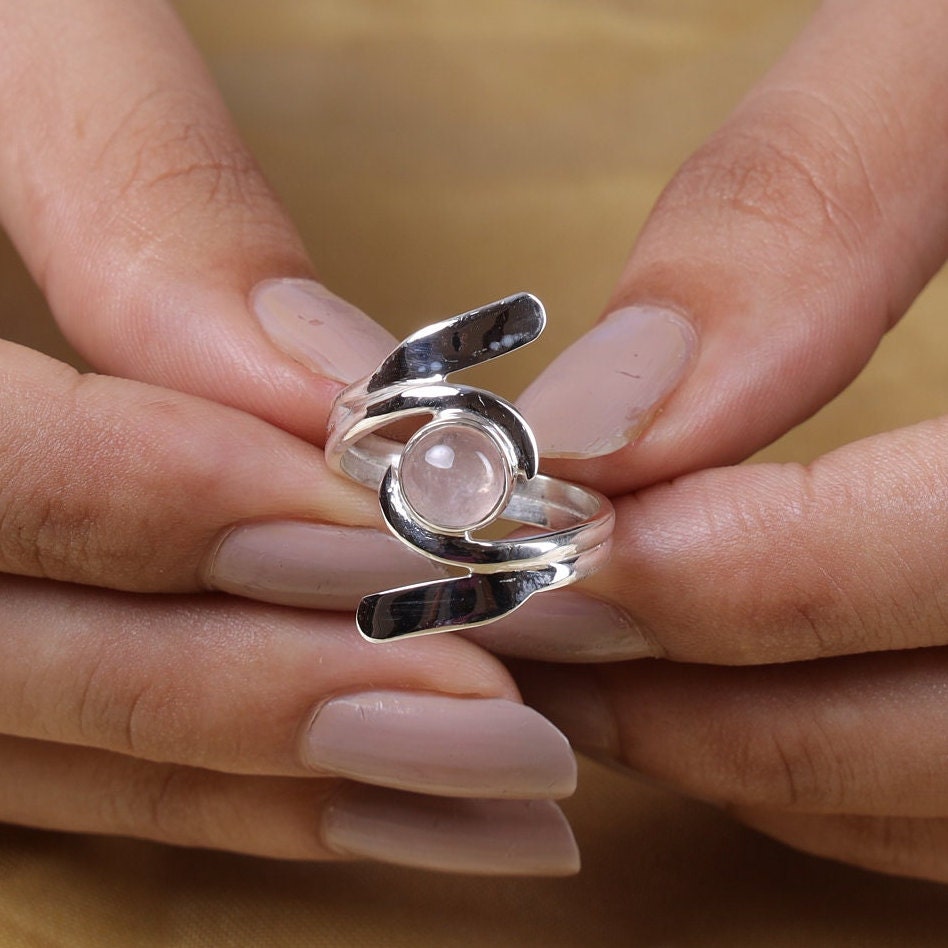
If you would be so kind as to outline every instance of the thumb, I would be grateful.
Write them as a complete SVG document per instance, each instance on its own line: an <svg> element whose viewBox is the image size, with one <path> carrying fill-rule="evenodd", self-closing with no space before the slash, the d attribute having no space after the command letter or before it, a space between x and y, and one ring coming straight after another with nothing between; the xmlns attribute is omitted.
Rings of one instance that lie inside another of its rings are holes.
<svg viewBox="0 0 948 948"><path fill-rule="evenodd" d="M794 46L738 107L724 127L684 165L665 191L644 228L607 310L609 315L550 366L522 395L519 403L548 457L574 459L554 462L558 474L594 483L613 494L694 470L738 462L813 413L850 382L948 253L948 115L942 106L948 77L948 7L919 0L902 3L836 1L824 4Z"/></svg>
<svg viewBox="0 0 948 948"><path fill-rule="evenodd" d="M120 0L75 0L65 20L56 0L40 0L12 8L0 27L5 55L0 66L0 123L5 133L0 155L0 216L73 345L97 370L176 389L237 407L318 443L324 438L329 403L341 384L367 373L392 349L396 340L362 313L307 278L311 268L295 230L241 140L210 77L174 13L164 3L130 4Z"/></svg>

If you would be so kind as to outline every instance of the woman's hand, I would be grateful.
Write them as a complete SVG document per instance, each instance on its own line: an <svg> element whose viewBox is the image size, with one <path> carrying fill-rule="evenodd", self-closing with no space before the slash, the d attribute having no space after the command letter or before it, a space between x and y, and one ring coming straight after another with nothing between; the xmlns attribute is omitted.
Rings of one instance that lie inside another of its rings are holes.
<svg viewBox="0 0 948 948"><path fill-rule="evenodd" d="M568 744L555 729L523 704L504 666L473 644L445 637L380 648L361 642L349 616L292 610L200 592L220 589L267 601L327 610L349 608L361 593L424 575L427 569L376 527L375 498L328 473L318 449L331 399L343 383L371 369L394 343L372 320L308 280L309 266L292 227L239 140L207 75L173 15L163 3L98 0L11 2L0 2L0 216L74 345L104 376L86 376L23 347L0 343L0 821L125 835L293 858L368 857L462 871L557 874L576 870L576 846L552 799L572 792L576 769Z"/></svg>
<svg viewBox="0 0 948 948"><path fill-rule="evenodd" d="M848 383L947 255L948 235L948 6L925 1L837 0L825 3L794 47L745 99L721 131L686 164L660 200L635 249L606 318L555 363L524 395L521 404L551 453L574 459L554 464L557 472L620 494L613 563L584 586L596 598L539 596L526 607L519 653L558 661L661 657L661 662L523 668L524 694L561 724L577 744L734 811L754 826L803 849L886 871L948 881L948 565L948 417L851 444L809 465L725 466L748 456L821 406ZM486 629L477 639L502 647L502 637Z"/></svg>

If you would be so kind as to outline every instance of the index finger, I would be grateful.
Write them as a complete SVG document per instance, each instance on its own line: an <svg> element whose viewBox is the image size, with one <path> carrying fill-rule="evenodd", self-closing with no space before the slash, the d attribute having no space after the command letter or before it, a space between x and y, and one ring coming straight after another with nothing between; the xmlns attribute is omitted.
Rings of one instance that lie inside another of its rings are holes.
<svg viewBox="0 0 948 948"><path fill-rule="evenodd" d="M0 151L0 218L47 298L68 339L98 371L169 387L237 407L322 444L330 401L341 385L371 371L396 341L368 317L307 278L312 271L298 234L238 133L211 78L170 7L161 0L131 4L120 0L74 0L66 18L57 0L23 3L0 1L0 122L4 144Z"/></svg>
<svg viewBox="0 0 948 948"><path fill-rule="evenodd" d="M210 586L272 601L340 609L380 584L432 577L428 565L386 534L371 528L378 520L374 495L328 471L319 449L246 413L195 397L131 381L79 373L47 357L7 342L0 345L0 571L134 591L185 592Z"/></svg>

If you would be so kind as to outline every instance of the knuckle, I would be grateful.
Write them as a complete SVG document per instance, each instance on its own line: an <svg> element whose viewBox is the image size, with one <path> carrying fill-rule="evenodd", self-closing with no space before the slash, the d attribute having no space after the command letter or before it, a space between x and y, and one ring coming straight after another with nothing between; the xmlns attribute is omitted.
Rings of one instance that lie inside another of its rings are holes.
<svg viewBox="0 0 948 948"><path fill-rule="evenodd" d="M948 876L948 861L945 857L943 837L940 831L941 821L909 817L876 817L857 815L839 816L829 835L829 843L821 842L817 847L812 844L801 846L866 868L901 875L930 877L944 881Z"/></svg>
<svg viewBox="0 0 948 948"><path fill-rule="evenodd" d="M0 559L7 571L57 580L81 580L103 575L123 533L108 530L109 513L103 506L109 494L110 465L106 462L114 448L105 443L115 433L97 430L82 407L79 389L86 384L80 376L71 391L58 392L56 405L39 405L38 433L24 442L21 432L15 432L13 449L6 452L0 465Z"/></svg>
<svg viewBox="0 0 948 948"><path fill-rule="evenodd" d="M832 569L822 565L821 556L800 550L797 555L794 574L775 578L772 588L761 594L759 628L769 641L767 656L768 662L832 657L845 651L844 640L848 628L859 625L861 621L854 611L844 617L843 613L852 611L845 607L845 595L834 579Z"/></svg>
<svg viewBox="0 0 948 948"><path fill-rule="evenodd" d="M146 691L143 687L130 693L124 681L126 674L117 674L116 664L105 647L83 664L79 665L75 677L77 683L72 706L66 719L74 721L80 740L84 743L138 756L143 743L138 731L138 711Z"/></svg>
<svg viewBox="0 0 948 948"><path fill-rule="evenodd" d="M209 804L206 783L213 775L198 769L173 764L159 765L146 761L132 760L124 767L114 768L112 757L103 759L103 771L109 777L98 800L100 823L115 832L185 846L207 845L210 839L209 828L217 817L213 806Z"/></svg>
<svg viewBox="0 0 948 948"><path fill-rule="evenodd" d="M729 805L741 807L762 807L786 810L835 810L841 807L846 795L847 769L845 761L815 722L808 718L804 721L784 721L778 726L746 732L737 740L731 732L720 754L725 763L720 794Z"/></svg>
<svg viewBox="0 0 948 948"><path fill-rule="evenodd" d="M888 870L900 874L917 875L920 866L940 867L939 875L944 879L946 862L943 843L935 829L937 824L932 820L890 817L879 820L875 832L877 852L876 857Z"/></svg>
<svg viewBox="0 0 948 948"><path fill-rule="evenodd" d="M815 566L805 541L807 506L786 482L790 465L781 469L781 481L776 487L768 482L750 482L746 490L731 491L726 498L715 495L704 506L708 512L700 533L707 551L700 568L712 580L708 584L712 611L737 633L715 644L716 655L730 664L752 664L791 659L805 655L821 655L828 652L830 631L823 626L822 610L833 592L825 574ZM774 493L787 499L775 504ZM793 555L788 557L787 548L793 547Z"/></svg>
<svg viewBox="0 0 948 948"><path fill-rule="evenodd" d="M227 454L212 440L181 439L194 420L179 400L163 397L139 401L132 416L115 409L113 390L97 376L80 376L70 385L40 399L18 418L15 430L0 431L0 563L5 571L49 579L135 589L187 590L205 546L217 530L220 487L239 452L235 442ZM194 509L207 514L195 517Z"/></svg>
<svg viewBox="0 0 948 948"><path fill-rule="evenodd" d="M18 544L25 555L33 560L34 572L43 578L66 578L73 572L72 563L85 563L95 571L99 558L99 551L95 542L95 517L92 511L78 503L61 503L61 497L45 496L38 491L20 505L19 516Z"/></svg>
<svg viewBox="0 0 948 948"><path fill-rule="evenodd" d="M719 516L713 549L734 548L735 556L725 559L727 576L715 568L719 591L716 605L722 615L730 616L733 627L753 630L753 635L737 635L727 659L736 664L754 664L828 657L879 646L880 623L875 604L878 598L850 568L844 541L835 529L825 529L831 509L861 509L865 499L857 494L842 496L837 489L814 483L814 470L803 465L781 465L774 480L757 478L749 489L731 497ZM755 537L754 543L745 543L745 537Z"/></svg>
<svg viewBox="0 0 948 948"><path fill-rule="evenodd" d="M260 835L260 825L268 816L254 805L255 795L248 785L254 783L253 778L239 777L187 766L145 764L142 773L142 778L128 796L127 812L123 816L134 833L177 845L202 846L239 850L247 848L247 842Z"/></svg>
<svg viewBox="0 0 948 948"><path fill-rule="evenodd" d="M208 847L308 859L325 858L326 850L313 814L325 798L325 788L314 789L309 782L260 776L238 776L184 766L148 764L142 767L130 786L119 787L109 802L112 817L126 832L178 845Z"/></svg>
<svg viewBox="0 0 948 948"><path fill-rule="evenodd" d="M848 120L825 99L797 91L775 89L757 97L740 116L730 123L688 160L662 199L666 205L693 205L695 197L722 210L763 221L774 233L774 250L784 250L788 235L838 244L848 252L863 240L868 227L881 213L866 161Z"/></svg>
<svg viewBox="0 0 948 948"><path fill-rule="evenodd" d="M98 823L115 833L186 846L211 845L223 839L221 826L227 818L221 813L220 800L212 787L218 775L195 768L172 764L161 765L139 760L127 760L124 766L116 767L114 755L104 755L101 759L102 789L96 800Z"/></svg>
<svg viewBox="0 0 948 948"><path fill-rule="evenodd" d="M98 746L108 745L103 735L109 731L107 724L110 715L108 709L111 704L112 689L102 686L103 679L107 680L110 676L111 669L105 661L102 654L94 655L87 663L78 663L75 671L74 684L74 697L69 701L70 707L58 717L74 721L80 740L87 745Z"/></svg>
<svg viewBox="0 0 948 948"><path fill-rule="evenodd" d="M222 148L209 131L193 124L183 124L169 129L155 140L140 143L135 156L136 173L127 186L129 193L159 191L164 196L179 191L186 192L190 203L196 201L206 206L219 202L237 205L250 204L255 193L251 186L257 177L256 165L248 154L239 149Z"/></svg>
<svg viewBox="0 0 948 948"><path fill-rule="evenodd" d="M119 794L124 810L120 815L129 829L136 834L184 845L198 845L206 838L202 830L205 820L209 815L204 804L205 795L202 791L204 772L190 768L174 765L156 766L145 764L142 769L141 779L125 793Z"/></svg>
<svg viewBox="0 0 948 948"><path fill-rule="evenodd" d="M114 167L117 178L122 182L118 190L119 200L110 213L125 218L144 243L159 229L154 217L172 218L198 207L203 215L215 207L248 211L248 218L265 217L259 210L261 204L272 208L276 203L255 160L228 128L210 123L200 105L179 93L157 89L135 101L118 121L102 147L99 158L99 164Z"/></svg>
<svg viewBox="0 0 948 948"><path fill-rule="evenodd" d="M151 722L155 720L156 716L151 706L153 702L153 689L149 684L139 685L130 693L123 696L116 714L112 715L111 729L118 735L118 739L121 743L123 752L138 757L154 756L156 751L151 735ZM166 725L160 729L165 733L171 729Z"/></svg>
<svg viewBox="0 0 948 948"><path fill-rule="evenodd" d="M189 712L191 703L174 676L165 675L162 668L141 671L126 643L102 641L90 650L90 654L76 662L65 701L55 718L70 722L67 739L74 740L76 736L84 745L104 748L136 758L171 761L194 757L197 740Z"/></svg>
<svg viewBox="0 0 948 948"><path fill-rule="evenodd" d="M196 830L203 824L205 816L203 801L204 795L201 791L201 773L186 767L169 766L164 768L152 782L142 801L146 827L162 838L186 843L196 840Z"/></svg>
<svg viewBox="0 0 948 948"><path fill-rule="evenodd" d="M41 457L33 444L23 450L8 453L2 466L3 487L0 491L0 556L7 570L45 578L66 579L72 576L71 564L83 563L93 572L99 560L97 514L94 498L98 491L71 490L68 485L84 480L82 471L74 470L64 478L60 458ZM45 426L46 443L53 449L64 442L66 436Z"/></svg>

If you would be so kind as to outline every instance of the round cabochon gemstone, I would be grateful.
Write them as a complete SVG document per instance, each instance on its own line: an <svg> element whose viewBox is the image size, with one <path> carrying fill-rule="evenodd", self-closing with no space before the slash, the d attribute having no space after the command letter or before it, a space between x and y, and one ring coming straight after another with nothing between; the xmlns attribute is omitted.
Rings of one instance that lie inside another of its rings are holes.
<svg viewBox="0 0 948 948"><path fill-rule="evenodd" d="M506 462L500 448L488 434L468 424L435 426L430 431L422 431L406 448L399 465L400 481L405 498L416 514L433 526L452 531L471 529L485 522L497 509L504 499L507 487Z"/></svg>

